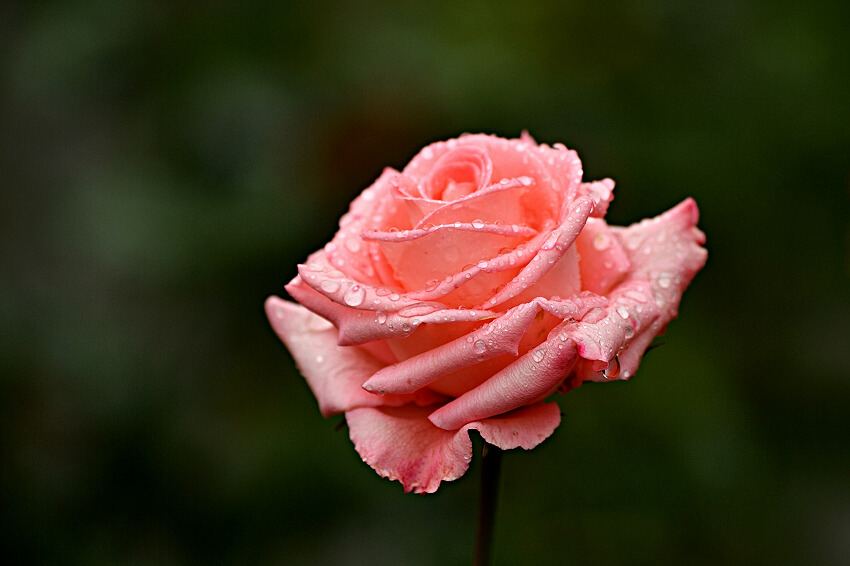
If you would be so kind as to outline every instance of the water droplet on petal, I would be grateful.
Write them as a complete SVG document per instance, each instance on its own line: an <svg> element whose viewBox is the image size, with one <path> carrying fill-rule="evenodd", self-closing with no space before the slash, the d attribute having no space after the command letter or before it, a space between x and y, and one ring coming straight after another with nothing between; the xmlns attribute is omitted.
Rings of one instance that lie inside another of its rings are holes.
<svg viewBox="0 0 850 566"><path fill-rule="evenodd" d="M366 294L365 289L357 284L353 284L344 294L343 299L346 304L353 307L359 306L364 301Z"/></svg>
<svg viewBox="0 0 850 566"><path fill-rule="evenodd" d="M360 244L358 240L353 238L345 239L345 246L348 251L352 253L357 253L361 248Z"/></svg>
<svg viewBox="0 0 850 566"><path fill-rule="evenodd" d="M390 290L382 287L376 290L376 295L381 296L385 296L390 294Z"/></svg>
<svg viewBox="0 0 850 566"><path fill-rule="evenodd" d="M634 336L635 332L634 328L630 325L627 325L624 330L624 332L626 339L630 339Z"/></svg>
<svg viewBox="0 0 850 566"><path fill-rule="evenodd" d="M438 287L440 282L438 279L430 279L426 284L425 290L428 291L432 291Z"/></svg>
<svg viewBox="0 0 850 566"><path fill-rule="evenodd" d="M594 248L601 251L606 249L610 246L611 240L610 236L604 232L600 232L595 236L593 240L593 244Z"/></svg>
<svg viewBox="0 0 850 566"><path fill-rule="evenodd" d="M538 363L542 361L545 356L545 352L546 353L544 348L539 348L532 354L532 358L534 362Z"/></svg>
<svg viewBox="0 0 850 566"><path fill-rule="evenodd" d="M389 299L392 301L395 301L399 300L400 296L400 295L396 293L393 293L389 295Z"/></svg>
<svg viewBox="0 0 850 566"><path fill-rule="evenodd" d="M672 276L668 273L665 272L660 274L657 282L660 287L665 289L670 287L672 280Z"/></svg>
<svg viewBox="0 0 850 566"><path fill-rule="evenodd" d="M484 223L481 219L476 219L472 221L472 226L477 229L480 229L484 227Z"/></svg>
<svg viewBox="0 0 850 566"><path fill-rule="evenodd" d="M376 312L376 322L379 324L383 324L385 323L387 319L387 314L383 311L379 310L377 311Z"/></svg>
<svg viewBox="0 0 850 566"><path fill-rule="evenodd" d="M486 345L484 341L482 340L476 340L474 344L473 345L473 351L477 354L483 354L486 350Z"/></svg>
<svg viewBox="0 0 850 566"><path fill-rule="evenodd" d="M628 310L625 306L621 305L616 308L616 312L624 319L628 319L630 316L630 314Z"/></svg>
<svg viewBox="0 0 850 566"><path fill-rule="evenodd" d="M325 279L321 281L320 286L321 290L327 293L333 293L339 290L341 284L337 281L329 279Z"/></svg>
<svg viewBox="0 0 850 566"><path fill-rule="evenodd" d="M608 365L602 372L603 376L608 379L612 379L618 376L620 371L620 365L619 360L616 355L612 360L609 361Z"/></svg>

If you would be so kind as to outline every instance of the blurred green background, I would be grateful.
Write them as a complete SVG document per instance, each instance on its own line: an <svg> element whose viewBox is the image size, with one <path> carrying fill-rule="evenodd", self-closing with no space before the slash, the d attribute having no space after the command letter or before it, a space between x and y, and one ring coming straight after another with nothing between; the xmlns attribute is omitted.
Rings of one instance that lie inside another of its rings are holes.
<svg viewBox="0 0 850 566"><path fill-rule="evenodd" d="M408 495L361 463L337 418L322 420L312 396L263 317L263 299L282 292L299 261L328 241L348 203L388 165L400 168L425 144L469 131L515 137L525 128L541 142L564 142L583 158L587 180L612 176L618 187L608 221L624 225L657 214L690 195L699 202L710 255L664 340L631 382L587 385L559 399L565 418L554 436L533 452L506 454L494 553L496 564L848 564L850 559L850 46L848 4L786 2L369 2L149 2L105 1L4 2L0 8L0 421L0 557L13 564L467 564L471 558L479 458L466 476L428 497Z"/></svg>

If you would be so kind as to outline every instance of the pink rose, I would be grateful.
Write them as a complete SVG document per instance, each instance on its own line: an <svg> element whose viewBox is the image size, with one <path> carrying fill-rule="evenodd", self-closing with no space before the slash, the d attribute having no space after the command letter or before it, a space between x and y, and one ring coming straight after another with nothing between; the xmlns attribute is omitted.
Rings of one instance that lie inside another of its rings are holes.
<svg viewBox="0 0 850 566"><path fill-rule="evenodd" d="M526 134L512 141L488 135L469 135L425 147L400 173L389 168L353 202L333 240L310 257L286 289L301 306L272 296L265 304L270 322L293 356L326 416L344 412L353 444L363 460L383 476L402 482L405 491L434 492L442 481L455 480L467 471L473 448L467 430L476 429L487 442L503 449L535 447L552 433L561 420L558 405L543 401L555 391L565 392L587 381L626 379L633 376L648 345L676 315L682 292L707 259L695 201L688 199L658 217L625 228L608 226L603 218L612 199L612 180L583 183L578 155L560 144L540 146Z"/></svg>

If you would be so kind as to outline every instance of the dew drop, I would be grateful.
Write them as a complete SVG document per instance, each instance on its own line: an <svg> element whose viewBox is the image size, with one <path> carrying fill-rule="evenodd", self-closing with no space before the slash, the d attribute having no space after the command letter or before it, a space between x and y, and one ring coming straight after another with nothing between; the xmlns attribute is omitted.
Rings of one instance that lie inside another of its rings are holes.
<svg viewBox="0 0 850 566"><path fill-rule="evenodd" d="M346 304L353 307L361 305L365 299L366 293L365 289L357 284L353 284L344 294L343 299Z"/></svg>
<svg viewBox="0 0 850 566"><path fill-rule="evenodd" d="M616 312L624 319L628 319L630 315L629 311L628 310L625 306L621 305L616 308Z"/></svg>
<svg viewBox="0 0 850 566"><path fill-rule="evenodd" d="M619 360L616 355L608 364L608 365L602 372L603 376L608 379L612 379L618 376L620 371L620 365Z"/></svg>
<svg viewBox="0 0 850 566"><path fill-rule="evenodd" d="M381 296L386 296L390 294L390 292L388 289L381 287L376 290L376 295Z"/></svg>
<svg viewBox="0 0 850 566"><path fill-rule="evenodd" d="M361 247L359 241L353 238L345 239L345 246L348 251L352 253L356 253L360 251Z"/></svg>
<svg viewBox="0 0 850 566"><path fill-rule="evenodd" d="M518 179L523 186L528 186L532 184L533 180L529 177L525 176L522 176L518 178Z"/></svg>
<svg viewBox="0 0 850 566"><path fill-rule="evenodd" d="M473 345L473 351L477 354L483 354L486 350L486 345L484 341L482 340L476 340L474 344Z"/></svg>
<svg viewBox="0 0 850 566"><path fill-rule="evenodd" d="M400 296L400 295L396 293L393 293L389 295L389 299L392 301L395 301L399 300Z"/></svg>
<svg viewBox="0 0 850 566"><path fill-rule="evenodd" d="M624 330L624 332L626 339L630 339L634 336L635 332L634 328L630 325L627 325Z"/></svg>
<svg viewBox="0 0 850 566"><path fill-rule="evenodd" d="M404 332L408 332L411 330L411 326L408 322L404 322L402 325L402 329Z"/></svg>
<svg viewBox="0 0 850 566"><path fill-rule="evenodd" d="M545 351L543 348L539 348L532 354L532 358L534 362L538 363L542 361L545 356Z"/></svg>
<svg viewBox="0 0 850 566"><path fill-rule="evenodd" d="M383 324L385 323L387 319L387 314L383 311L380 310L376 311L376 319L375 319L378 324Z"/></svg>
<svg viewBox="0 0 850 566"><path fill-rule="evenodd" d="M482 269L482 270L487 268L488 264L489 263L485 260L482 260L477 263L478 268Z"/></svg>
<svg viewBox="0 0 850 566"><path fill-rule="evenodd" d="M658 279L658 284L660 287L665 289L671 287L672 279L669 273L663 272L665 273L661 273Z"/></svg>
<svg viewBox="0 0 850 566"><path fill-rule="evenodd" d="M324 279L320 284L320 288L327 293L333 293L339 290L340 286L340 282L329 279Z"/></svg>
<svg viewBox="0 0 850 566"><path fill-rule="evenodd" d="M425 290L428 291L432 291L436 289L439 285L440 281L437 279L430 279L426 284Z"/></svg>
<svg viewBox="0 0 850 566"><path fill-rule="evenodd" d="M610 236L607 233L601 232L595 236L593 240L593 244L594 248L601 251L606 249L610 246L611 240Z"/></svg>
<svg viewBox="0 0 850 566"><path fill-rule="evenodd" d="M324 357L321 355L317 355L316 358L316 362L320 364L324 362Z"/></svg>
<svg viewBox="0 0 850 566"><path fill-rule="evenodd" d="M484 227L484 223L481 219L476 219L472 221L472 226L477 229L480 229Z"/></svg>

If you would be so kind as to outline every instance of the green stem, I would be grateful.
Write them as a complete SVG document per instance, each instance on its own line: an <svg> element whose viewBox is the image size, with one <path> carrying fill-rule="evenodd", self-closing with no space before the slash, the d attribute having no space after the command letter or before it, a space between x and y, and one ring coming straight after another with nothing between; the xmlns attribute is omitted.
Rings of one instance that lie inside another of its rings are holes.
<svg viewBox="0 0 850 566"><path fill-rule="evenodd" d="M480 492L478 511L478 521L473 566L488 566L490 562L498 489L499 478L501 465L502 450L495 446L485 444L482 460Z"/></svg>

